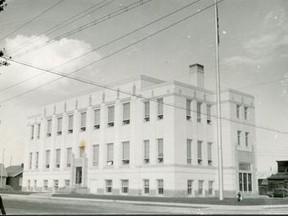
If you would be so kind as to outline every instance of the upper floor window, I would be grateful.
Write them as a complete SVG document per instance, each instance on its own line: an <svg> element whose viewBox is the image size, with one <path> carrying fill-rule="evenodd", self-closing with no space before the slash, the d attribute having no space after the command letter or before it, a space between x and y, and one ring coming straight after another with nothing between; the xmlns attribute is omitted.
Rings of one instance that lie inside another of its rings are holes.
<svg viewBox="0 0 288 216"><path fill-rule="evenodd" d="M201 165L202 163L202 141L197 141L197 151L198 165Z"/></svg>
<svg viewBox="0 0 288 216"><path fill-rule="evenodd" d="M93 166L98 166L99 160L99 145L93 145Z"/></svg>
<svg viewBox="0 0 288 216"><path fill-rule="evenodd" d="M207 124L211 124L211 105L207 104Z"/></svg>
<svg viewBox="0 0 288 216"><path fill-rule="evenodd" d="M211 166L212 164L212 144L213 143L209 142L207 144L207 151L208 161L208 165Z"/></svg>
<svg viewBox="0 0 288 216"><path fill-rule="evenodd" d="M86 112L82 112L80 118L81 118L80 125L81 123L80 128L81 131L86 131L86 117L87 113Z"/></svg>
<svg viewBox="0 0 288 216"><path fill-rule="evenodd" d="M130 145L129 141L125 141L127 142L123 142L122 145L123 149L122 150L122 164L129 164L130 160Z"/></svg>
<svg viewBox="0 0 288 216"><path fill-rule="evenodd" d="M237 133L237 144L240 145L241 145L241 131L238 130Z"/></svg>
<svg viewBox="0 0 288 216"><path fill-rule="evenodd" d="M38 169L39 161L39 152L36 152L35 159L35 169Z"/></svg>
<svg viewBox="0 0 288 216"><path fill-rule="evenodd" d="M95 111L94 109L94 129L99 129L100 127L100 109L96 109Z"/></svg>
<svg viewBox="0 0 288 216"><path fill-rule="evenodd" d="M60 116L57 120L57 134L60 135L62 134L62 124L63 120L62 122L63 118L61 117Z"/></svg>
<svg viewBox="0 0 288 216"><path fill-rule="evenodd" d="M186 118L187 120L191 120L191 102L193 102L189 99L186 99Z"/></svg>
<svg viewBox="0 0 288 216"><path fill-rule="evenodd" d="M67 152L66 165L67 167L71 167L72 159L72 149L70 146L68 149L67 147Z"/></svg>
<svg viewBox="0 0 288 216"><path fill-rule="evenodd" d="M113 165L113 143L108 143L107 146L107 165Z"/></svg>
<svg viewBox="0 0 288 216"><path fill-rule="evenodd" d="M191 139L187 139L187 164L191 164L192 162L192 140Z"/></svg>
<svg viewBox="0 0 288 216"><path fill-rule="evenodd" d="M34 125L31 125L31 139L34 139Z"/></svg>
<svg viewBox="0 0 288 216"><path fill-rule="evenodd" d="M245 132L245 143L247 147L249 144L249 132Z"/></svg>
<svg viewBox="0 0 288 216"><path fill-rule="evenodd" d="M239 120L240 116L240 105L236 104L236 116Z"/></svg>
<svg viewBox="0 0 288 216"><path fill-rule="evenodd" d="M41 128L41 124L38 124L37 131L37 137L39 140L40 136Z"/></svg>
<svg viewBox="0 0 288 216"><path fill-rule="evenodd" d="M248 107L244 107L244 119L247 120L248 120Z"/></svg>
<svg viewBox="0 0 288 216"><path fill-rule="evenodd" d="M126 103L124 103L123 106L123 125L130 124L130 102Z"/></svg>
<svg viewBox="0 0 288 216"><path fill-rule="evenodd" d="M108 127L113 127L114 125L114 106L110 106L109 108L108 106Z"/></svg>
<svg viewBox="0 0 288 216"><path fill-rule="evenodd" d="M50 137L52 133L52 119L48 119L50 120L47 120L47 136Z"/></svg>
<svg viewBox="0 0 288 216"><path fill-rule="evenodd" d="M145 102L144 103L144 121L146 122L150 121L150 103L151 102L147 101Z"/></svg>
<svg viewBox="0 0 288 216"><path fill-rule="evenodd" d="M158 149L158 157L157 160L158 158L158 163L163 163L164 162L163 149L163 139L161 138L162 139L157 139Z"/></svg>
<svg viewBox="0 0 288 216"><path fill-rule="evenodd" d="M201 107L202 103L201 102L197 102L197 122L201 122Z"/></svg>
<svg viewBox="0 0 288 216"><path fill-rule="evenodd" d="M29 169L32 169L32 153L33 152L29 153Z"/></svg>
<svg viewBox="0 0 288 216"><path fill-rule="evenodd" d="M159 120L162 119L163 119L163 98L159 98L158 100L157 98L158 110L157 116Z"/></svg>
<svg viewBox="0 0 288 216"><path fill-rule="evenodd" d="M60 149L56 149L56 164L55 162L56 168L60 168L60 164L61 150Z"/></svg>
<svg viewBox="0 0 288 216"><path fill-rule="evenodd" d="M73 115L69 115L68 118L68 133L73 133L73 118L74 116Z"/></svg>
<svg viewBox="0 0 288 216"><path fill-rule="evenodd" d="M149 148L149 140L144 140L144 162L145 164L149 164L150 163Z"/></svg>

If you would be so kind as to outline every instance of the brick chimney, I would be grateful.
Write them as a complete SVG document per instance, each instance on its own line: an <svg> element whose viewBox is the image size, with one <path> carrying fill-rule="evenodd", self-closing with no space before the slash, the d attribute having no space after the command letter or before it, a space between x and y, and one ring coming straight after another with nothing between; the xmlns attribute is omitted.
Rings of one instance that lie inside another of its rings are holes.
<svg viewBox="0 0 288 216"><path fill-rule="evenodd" d="M201 88L204 88L204 66L199 64L194 64L189 66L189 72L190 84Z"/></svg>

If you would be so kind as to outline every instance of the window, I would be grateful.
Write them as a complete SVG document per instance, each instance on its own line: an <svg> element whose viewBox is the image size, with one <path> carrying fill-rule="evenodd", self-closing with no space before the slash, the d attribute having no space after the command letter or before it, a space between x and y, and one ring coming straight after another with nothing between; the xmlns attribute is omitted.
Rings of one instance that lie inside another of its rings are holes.
<svg viewBox="0 0 288 216"><path fill-rule="evenodd" d="M239 120L240 116L240 105L236 105L236 116Z"/></svg>
<svg viewBox="0 0 288 216"><path fill-rule="evenodd" d="M239 163L239 191L252 191L252 179L251 168L251 164L249 163Z"/></svg>
<svg viewBox="0 0 288 216"><path fill-rule="evenodd" d="M112 191L112 180L105 180L106 184L106 193L111 193Z"/></svg>
<svg viewBox="0 0 288 216"><path fill-rule="evenodd" d="M211 124L211 105L207 104L207 124Z"/></svg>
<svg viewBox="0 0 288 216"><path fill-rule="evenodd" d="M93 145L93 166L98 166L99 160L99 145Z"/></svg>
<svg viewBox="0 0 288 216"><path fill-rule="evenodd" d="M149 164L150 163L149 150L149 140L144 140L144 162L145 164Z"/></svg>
<svg viewBox="0 0 288 216"><path fill-rule="evenodd" d="M202 103L198 102L197 103L197 122L201 122L201 107Z"/></svg>
<svg viewBox="0 0 288 216"><path fill-rule="evenodd" d="M150 120L150 103L151 102L148 101L144 102L144 120L145 122L149 122Z"/></svg>
<svg viewBox="0 0 288 216"><path fill-rule="evenodd" d="M48 119L50 120L47 120L47 136L50 137L52 133L52 119Z"/></svg>
<svg viewBox="0 0 288 216"><path fill-rule="evenodd" d="M61 117L60 116L57 120L57 135L61 135L62 133L62 124L63 120L62 122L63 118Z"/></svg>
<svg viewBox="0 0 288 216"><path fill-rule="evenodd" d="M237 131L237 143L240 147L241 143L241 131Z"/></svg>
<svg viewBox="0 0 288 216"><path fill-rule="evenodd" d="M68 133L73 133L73 115L69 115L68 118Z"/></svg>
<svg viewBox="0 0 288 216"><path fill-rule="evenodd" d="M187 180L187 193L188 195L192 195L193 189L193 180Z"/></svg>
<svg viewBox="0 0 288 216"><path fill-rule="evenodd" d="M46 150L46 168L49 168L50 166L50 150Z"/></svg>
<svg viewBox="0 0 288 216"><path fill-rule="evenodd" d="M191 102L193 102L189 99L186 99L186 118L187 120L191 120Z"/></svg>
<svg viewBox="0 0 288 216"><path fill-rule="evenodd" d="M59 188L59 180L54 180L54 189L56 192Z"/></svg>
<svg viewBox="0 0 288 216"><path fill-rule="evenodd" d="M208 193L209 195L213 195L213 181L209 181L208 184Z"/></svg>
<svg viewBox="0 0 288 216"><path fill-rule="evenodd" d="M197 151L198 165L201 165L202 163L202 141L197 141Z"/></svg>
<svg viewBox="0 0 288 216"><path fill-rule="evenodd" d="M66 161L67 161L66 165L67 167L71 167L72 155L72 148L70 147L71 148L67 148L67 156Z"/></svg>
<svg viewBox="0 0 288 216"><path fill-rule="evenodd" d="M32 169L32 153L29 153L29 169Z"/></svg>
<svg viewBox="0 0 288 216"><path fill-rule="evenodd" d="M94 129L99 129L100 127L100 109L96 109L95 111L94 109Z"/></svg>
<svg viewBox="0 0 288 216"><path fill-rule="evenodd" d="M61 150L60 149L56 149L56 165L55 163L56 167L56 168L60 168L60 155L61 157L60 153L61 155Z"/></svg>
<svg viewBox="0 0 288 216"><path fill-rule="evenodd" d="M128 193L129 187L129 180L121 180L121 193Z"/></svg>
<svg viewBox="0 0 288 216"><path fill-rule="evenodd" d="M65 182L65 187L69 187L70 185L70 180L66 179Z"/></svg>
<svg viewBox="0 0 288 216"><path fill-rule="evenodd" d="M27 183L27 187L29 191L31 187L31 180L28 180Z"/></svg>
<svg viewBox="0 0 288 216"><path fill-rule="evenodd" d="M164 194L164 183L162 179L158 179L157 182L157 193L160 194Z"/></svg>
<svg viewBox="0 0 288 216"><path fill-rule="evenodd" d="M130 123L130 102L126 103L124 103L123 106L123 125L131 124Z"/></svg>
<svg viewBox="0 0 288 216"><path fill-rule="evenodd" d="M114 125L114 106L110 106L109 108L108 106L108 127L113 127Z"/></svg>
<svg viewBox="0 0 288 216"><path fill-rule="evenodd" d="M41 124L36 125L38 126L37 129L37 139L41 138L40 137L41 128Z"/></svg>
<svg viewBox="0 0 288 216"><path fill-rule="evenodd" d="M37 189L37 180L34 180L34 191L38 190Z"/></svg>
<svg viewBox="0 0 288 216"><path fill-rule="evenodd" d="M249 144L249 132L245 132L245 143L247 147Z"/></svg>
<svg viewBox="0 0 288 216"><path fill-rule="evenodd" d="M123 142L122 145L123 146L122 151L122 164L129 164L130 160L130 145L129 141L125 141L127 142Z"/></svg>
<svg viewBox="0 0 288 216"><path fill-rule="evenodd" d="M34 139L34 125L31 125L31 139Z"/></svg>
<svg viewBox="0 0 288 216"><path fill-rule="evenodd" d="M48 190L48 180L43 180L43 190L46 191Z"/></svg>
<svg viewBox="0 0 288 216"><path fill-rule="evenodd" d="M108 145L107 143L107 165L113 165L113 143L109 143Z"/></svg>
<svg viewBox="0 0 288 216"><path fill-rule="evenodd" d="M244 107L244 119L247 120L248 120L248 107Z"/></svg>
<svg viewBox="0 0 288 216"><path fill-rule="evenodd" d="M164 162L163 151L163 139L157 139L158 149L158 163L163 163Z"/></svg>
<svg viewBox="0 0 288 216"><path fill-rule="evenodd" d="M157 99L158 109L158 115L157 115L159 120L163 119L163 98L159 98L161 99Z"/></svg>
<svg viewBox="0 0 288 216"><path fill-rule="evenodd" d="M38 169L39 161L39 152L36 152L35 161L35 169Z"/></svg>
<svg viewBox="0 0 288 216"><path fill-rule="evenodd" d="M144 194L149 194L150 187L149 186L149 180L148 179L144 179L143 181L144 187Z"/></svg>
<svg viewBox="0 0 288 216"><path fill-rule="evenodd" d="M192 139L187 139L187 164L191 164L192 162Z"/></svg>
<svg viewBox="0 0 288 216"><path fill-rule="evenodd" d="M203 180L199 180L198 183L198 195L203 195L203 183L204 181Z"/></svg>
<svg viewBox="0 0 288 216"><path fill-rule="evenodd" d="M80 118L81 116L81 123L80 130L82 131L86 131L86 112L82 112Z"/></svg>
<svg viewBox="0 0 288 216"><path fill-rule="evenodd" d="M207 143L207 147L208 161L208 165L211 166L212 164L212 143L210 142Z"/></svg>

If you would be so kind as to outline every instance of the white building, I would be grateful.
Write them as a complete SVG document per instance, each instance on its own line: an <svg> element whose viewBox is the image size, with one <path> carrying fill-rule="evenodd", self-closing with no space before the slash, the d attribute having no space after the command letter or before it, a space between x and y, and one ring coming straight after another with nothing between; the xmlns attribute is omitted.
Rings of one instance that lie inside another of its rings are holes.
<svg viewBox="0 0 288 216"><path fill-rule="evenodd" d="M101 90L85 95L43 107L42 113L28 118L28 130L27 147L23 179L23 190L45 191L68 190L98 194L118 194L160 196L218 196L218 164L217 147L216 100L215 93L204 88L204 67L198 64L190 65L189 78L184 82L175 81L167 82L142 75L115 84L109 89ZM257 193L255 156L254 97L244 93L233 90L228 90L222 93L222 104L224 192L224 196L234 196L239 190L248 195Z"/></svg>

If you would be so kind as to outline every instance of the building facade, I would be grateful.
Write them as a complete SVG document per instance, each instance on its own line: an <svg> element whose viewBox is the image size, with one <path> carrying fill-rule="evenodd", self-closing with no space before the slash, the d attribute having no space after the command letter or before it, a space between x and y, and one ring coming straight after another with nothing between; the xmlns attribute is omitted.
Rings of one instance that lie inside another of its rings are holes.
<svg viewBox="0 0 288 216"><path fill-rule="evenodd" d="M116 83L111 87L85 95L43 107L40 115L29 117L27 125L27 146L23 178L23 190L44 191L74 191L82 193L146 196L183 196L202 197L218 195L218 167L216 109L216 96L214 92L204 88L204 67L198 64L189 66L189 73L184 81L173 81L167 82L142 75ZM255 141L254 96L230 89L222 93L223 158L224 190L224 196L234 196L239 190L248 195L257 193L255 154Z"/></svg>

